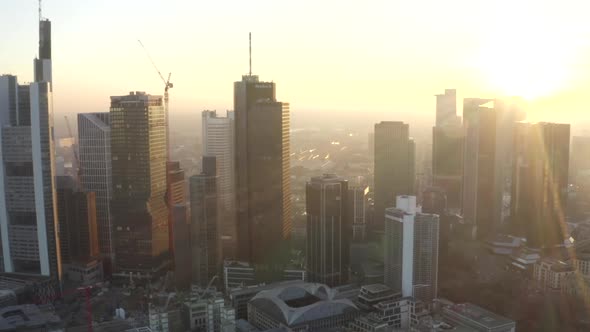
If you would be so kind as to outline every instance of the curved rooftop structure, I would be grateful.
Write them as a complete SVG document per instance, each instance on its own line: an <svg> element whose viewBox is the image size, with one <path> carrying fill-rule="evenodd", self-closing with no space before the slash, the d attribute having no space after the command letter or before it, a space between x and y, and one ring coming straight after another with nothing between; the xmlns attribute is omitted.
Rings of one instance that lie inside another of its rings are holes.
<svg viewBox="0 0 590 332"><path fill-rule="evenodd" d="M336 299L336 291L323 284L315 283L302 283L294 285L288 285L260 292L250 301L251 305L271 316L276 320L288 326L294 326L308 322L358 311L358 308L348 299Z"/></svg>

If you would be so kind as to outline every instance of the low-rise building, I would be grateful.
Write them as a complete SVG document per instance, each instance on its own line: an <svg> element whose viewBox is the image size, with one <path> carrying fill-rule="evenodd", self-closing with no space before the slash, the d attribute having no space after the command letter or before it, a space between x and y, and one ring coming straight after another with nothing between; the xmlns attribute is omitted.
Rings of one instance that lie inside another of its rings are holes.
<svg viewBox="0 0 590 332"><path fill-rule="evenodd" d="M234 288L239 287L254 285L256 284L255 279L255 269L249 263L240 261L226 260L224 263L223 273L224 279L224 285L226 292Z"/></svg>
<svg viewBox="0 0 590 332"><path fill-rule="evenodd" d="M197 287L193 287L189 300L184 303L182 310L182 314L185 326L192 331L196 330L210 332L226 332L235 330L235 309L225 303L222 293L215 291L214 289L204 290Z"/></svg>
<svg viewBox="0 0 590 332"><path fill-rule="evenodd" d="M510 257L510 267L514 270L528 275L532 275L533 271L534 264L538 262L541 258L541 257L538 251L527 248L524 248L514 253Z"/></svg>
<svg viewBox="0 0 590 332"><path fill-rule="evenodd" d="M61 320L54 312L52 306L39 306L32 304L27 304L23 305L9 306L0 309L0 331L4 332L23 331L23 332L30 331L51 331L58 330L61 324Z"/></svg>
<svg viewBox="0 0 590 332"><path fill-rule="evenodd" d="M401 297L401 294L395 292L389 287L383 284L372 284L370 285L366 285L361 287L358 297L357 301L361 307L367 310L371 310L378 303L390 300Z"/></svg>
<svg viewBox="0 0 590 332"><path fill-rule="evenodd" d="M567 276L574 273L574 267L569 263L567 263L560 260L550 258L546 258L539 261L534 265L533 275L534 281L535 279L541 289L546 290L560 291L563 282Z"/></svg>
<svg viewBox="0 0 590 332"><path fill-rule="evenodd" d="M295 285L301 283L301 281L286 281L284 282L268 284L263 284L252 286L246 286L235 288L229 291L229 298L232 306L235 310L236 319L247 319L247 306L249 301L261 291L268 290L276 287L280 287L288 285Z"/></svg>
<svg viewBox="0 0 590 332"><path fill-rule="evenodd" d="M313 283L301 283L296 285L283 286L259 292L248 304L248 320L252 325L261 330L265 330L277 328L284 326L293 331L314 331L335 328L340 328L347 325L355 319L360 313L359 309L349 299L336 299L336 291L323 284Z"/></svg>
<svg viewBox="0 0 590 332"><path fill-rule="evenodd" d="M78 283L82 285L91 285L103 281L103 265L101 260L97 258L88 258L90 259L77 260L73 260L69 263L64 265L64 270L68 280Z"/></svg>
<svg viewBox="0 0 590 332"><path fill-rule="evenodd" d="M572 273L564 278L561 285L561 293L564 294L581 299L586 300L590 297L590 276L588 276L576 273Z"/></svg>
<svg viewBox="0 0 590 332"><path fill-rule="evenodd" d="M475 331L488 332L514 332L516 328L516 322L470 303L464 303L442 307L442 313L443 319L452 325L456 325L468 327Z"/></svg>
<svg viewBox="0 0 590 332"><path fill-rule="evenodd" d="M494 254L499 255L511 255L517 251L522 245L522 239L517 237L501 234L497 234L496 236L490 239L485 242L486 247Z"/></svg>

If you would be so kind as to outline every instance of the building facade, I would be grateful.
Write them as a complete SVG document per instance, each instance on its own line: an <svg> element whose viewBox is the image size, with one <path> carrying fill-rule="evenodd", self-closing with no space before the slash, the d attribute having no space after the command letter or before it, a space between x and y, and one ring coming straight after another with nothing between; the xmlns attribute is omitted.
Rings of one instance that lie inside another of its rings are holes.
<svg viewBox="0 0 590 332"><path fill-rule="evenodd" d="M168 209L166 203L167 180L166 167L167 158L166 143L166 118L162 97L149 95L142 92L132 92L128 95L111 97L110 119L111 123L112 196L111 207L114 234L115 266L117 276L127 276L131 273L139 279L150 279L166 272L170 264L169 244Z"/></svg>
<svg viewBox="0 0 590 332"><path fill-rule="evenodd" d="M290 181L289 104L276 101L275 92L275 84L271 82L260 82L257 76L247 75L234 84L235 137L236 167L236 200L238 232L238 258L255 264L276 265L272 263L273 255L279 248L282 241L290 236L292 225Z"/></svg>
<svg viewBox="0 0 590 332"><path fill-rule="evenodd" d="M202 112L202 123L203 155L208 156L215 156L217 160L218 193L220 208L220 219L221 223L220 232L222 240L223 258L232 258L236 257L237 236L236 211L235 205L236 195L235 144L234 125L234 112L228 110L225 117L219 116L216 111L209 111L207 110Z"/></svg>
<svg viewBox="0 0 590 332"><path fill-rule="evenodd" d="M395 200L398 195L411 195L414 193L415 177L415 147L414 142L409 136L409 125L401 122L385 121L375 125L374 176L374 221L373 223L375 230L380 231L384 229L384 221L385 209L391 207L395 207Z"/></svg>
<svg viewBox="0 0 590 332"><path fill-rule="evenodd" d="M368 205L368 200L369 186L354 186L349 186L348 192L349 208L348 214L351 218L352 230L352 236L351 241L358 242L364 242L367 236L367 219L366 217Z"/></svg>

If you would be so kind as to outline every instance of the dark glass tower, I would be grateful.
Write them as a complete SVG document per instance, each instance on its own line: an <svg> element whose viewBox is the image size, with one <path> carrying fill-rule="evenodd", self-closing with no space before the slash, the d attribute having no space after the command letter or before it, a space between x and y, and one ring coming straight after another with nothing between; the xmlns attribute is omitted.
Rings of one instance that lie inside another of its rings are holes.
<svg viewBox="0 0 590 332"><path fill-rule="evenodd" d="M113 188L111 206L114 234L115 266L117 276L140 273L142 278L151 278L167 270L170 261L169 257L168 212L166 204L166 121L162 97L148 95L142 92L132 92L128 95L111 97L110 119L111 127L112 181Z"/></svg>
<svg viewBox="0 0 590 332"><path fill-rule="evenodd" d="M234 84L235 133L236 169L236 195L238 234L238 258L257 264L267 264L283 239L289 237L291 232L291 206L289 170L289 104L276 101L275 94L275 83L259 82L257 76L247 75Z"/></svg>

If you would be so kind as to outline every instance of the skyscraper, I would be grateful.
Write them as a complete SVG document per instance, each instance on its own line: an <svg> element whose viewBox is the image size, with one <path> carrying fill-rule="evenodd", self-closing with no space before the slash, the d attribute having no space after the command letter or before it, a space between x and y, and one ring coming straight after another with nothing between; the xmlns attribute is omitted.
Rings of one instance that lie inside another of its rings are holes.
<svg viewBox="0 0 590 332"><path fill-rule="evenodd" d="M461 197L463 170L463 143L464 145L463 128L460 126L455 126L450 125L446 126L433 126L432 170L433 174L433 185L442 188L446 193L448 201L448 207L458 210L461 208Z"/></svg>
<svg viewBox="0 0 590 332"><path fill-rule="evenodd" d="M98 113L82 113L78 114L78 136L80 171L80 176L82 189L87 192L94 192L96 196L96 213L100 251L104 262L105 270L112 271L111 265L114 253L113 246L113 232L111 220L111 208L110 203L112 195L111 141L110 115L107 111Z"/></svg>
<svg viewBox="0 0 590 332"><path fill-rule="evenodd" d="M395 198L399 195L411 195L414 193L415 171L415 147L414 142L409 136L409 125L401 122L387 121L383 121L375 125L374 178L374 198L375 202L374 223L375 230L383 230L384 222L384 214L386 208L395 206Z"/></svg>
<svg viewBox="0 0 590 332"><path fill-rule="evenodd" d="M216 157L212 156L203 156L203 169L201 174L192 176L190 182L191 225L190 224L192 259L193 264L192 273L192 282L202 287L206 287L210 280L221 271L222 258L221 254L221 241L219 231L220 226L219 213L220 206L218 198L216 168L217 168Z"/></svg>
<svg viewBox="0 0 590 332"><path fill-rule="evenodd" d="M436 95L436 126L439 127L452 126L456 126L460 125L460 119L457 115L456 96L456 89L445 89L445 93Z"/></svg>
<svg viewBox="0 0 590 332"><path fill-rule="evenodd" d="M234 120L234 112L228 111L226 117L218 116L216 111L202 111L202 125L203 155L210 156L215 156L217 161L218 190L218 196L220 204L220 216L221 225L220 232L222 240L223 253L223 257L227 258L236 257L237 236L236 213L235 205L236 193L235 153Z"/></svg>
<svg viewBox="0 0 590 332"><path fill-rule="evenodd" d="M351 218L352 234L352 239L350 240L361 242L366 239L367 230L366 211L368 203L367 198L369 187L365 185L350 185L348 191L348 214Z"/></svg>
<svg viewBox="0 0 590 332"><path fill-rule="evenodd" d="M463 170L462 210L465 221L476 226L478 238L484 238L490 235L494 228L495 206L494 202L496 198L495 189L496 125L496 116L493 108L484 106L492 100L471 98L464 100L463 114L465 142L464 147Z"/></svg>
<svg viewBox="0 0 590 332"><path fill-rule="evenodd" d="M142 92L132 92L125 96L112 96L110 112L111 130L112 178L112 195L111 208L114 234L115 266L117 275L126 276L132 272L140 278L150 279L166 271L170 262L169 249L168 210L166 204L167 177L166 172L166 122L162 97L149 95Z"/></svg>
<svg viewBox="0 0 590 332"><path fill-rule="evenodd" d="M55 187L52 86L51 69L51 24L49 20L41 20L39 24L39 58L35 60L35 82L28 85L19 85L16 76L6 75L0 76L0 138L1 142L0 183L0 227L3 268L4 272L16 272L50 276L57 279L61 278L61 262L58 238L58 224Z"/></svg>
<svg viewBox="0 0 590 332"><path fill-rule="evenodd" d="M542 123L518 123L516 130L514 144L516 148L514 162L514 175L512 185L511 214L513 229L517 234L527 236L527 246L534 248L549 247L562 244L567 230L565 222L567 202L570 124Z"/></svg>
<svg viewBox="0 0 590 332"><path fill-rule="evenodd" d="M245 75L240 82L235 82L234 89L236 168L236 198L238 233L238 258L257 264L267 264L284 239L290 236L292 226L289 163L290 154L289 145L289 104L276 101L275 94L275 84L270 82L260 82L257 76Z"/></svg>
<svg viewBox="0 0 590 332"><path fill-rule="evenodd" d="M416 196L404 196L397 196L396 208L387 208L385 214L386 221L385 228L384 262L385 270L385 284L405 296L412 296L427 303L431 302L437 295L438 276L439 222L439 216L434 214L424 214L419 212L416 207Z"/></svg>
<svg viewBox="0 0 590 332"><path fill-rule="evenodd" d="M169 226L169 249L173 259L175 254L174 244L175 232L174 228L175 224L174 211L175 206L185 204L186 202L186 196L185 191L186 183L184 175L184 171L180 168L180 162L176 161L169 161L167 164L168 179L167 180L168 187L167 194L169 196L167 200L169 211L169 218L168 222Z"/></svg>
<svg viewBox="0 0 590 332"><path fill-rule="evenodd" d="M590 136L573 136L571 143L570 170L569 174L570 178L570 182L578 185L582 184L586 185L583 180L582 173L589 173L590 169Z"/></svg>
<svg viewBox="0 0 590 332"><path fill-rule="evenodd" d="M347 282L350 264L349 254L351 230L351 222L348 195L348 182L330 173L319 177L313 177L306 185L307 239L306 258L308 277L310 281L323 283L333 286L341 285Z"/></svg>

